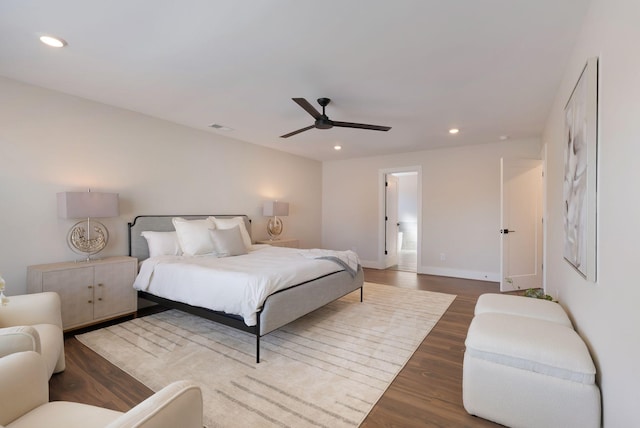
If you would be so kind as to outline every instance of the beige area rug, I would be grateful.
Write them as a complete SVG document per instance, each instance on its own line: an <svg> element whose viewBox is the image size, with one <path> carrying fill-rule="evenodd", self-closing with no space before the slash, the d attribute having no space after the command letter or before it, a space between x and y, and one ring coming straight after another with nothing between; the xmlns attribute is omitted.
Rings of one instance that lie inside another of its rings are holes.
<svg viewBox="0 0 640 428"><path fill-rule="evenodd" d="M78 336L80 341L155 391L176 380L190 379L201 385L203 392L206 427L353 427L359 425L454 299L454 295L407 289L365 282L363 304L358 290L261 338L261 363L255 364L255 336L176 310L167 311L136 319Z"/></svg>

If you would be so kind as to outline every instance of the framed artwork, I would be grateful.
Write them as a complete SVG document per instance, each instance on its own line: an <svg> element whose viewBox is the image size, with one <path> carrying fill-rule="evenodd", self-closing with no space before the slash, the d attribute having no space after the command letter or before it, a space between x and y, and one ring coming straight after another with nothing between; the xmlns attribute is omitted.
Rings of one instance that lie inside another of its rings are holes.
<svg viewBox="0 0 640 428"><path fill-rule="evenodd" d="M598 128L597 124L598 112L598 58L589 58L564 109L565 121L564 142L565 146L563 195L564 209L564 245L563 256L584 278L596 282L596 264L597 236L596 232L597 210L597 140Z"/></svg>

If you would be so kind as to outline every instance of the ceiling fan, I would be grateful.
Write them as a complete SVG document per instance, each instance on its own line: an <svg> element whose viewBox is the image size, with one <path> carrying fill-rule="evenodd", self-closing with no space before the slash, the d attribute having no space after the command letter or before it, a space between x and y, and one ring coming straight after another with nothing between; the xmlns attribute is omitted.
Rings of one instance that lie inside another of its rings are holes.
<svg viewBox="0 0 640 428"><path fill-rule="evenodd" d="M331 121L325 113L325 107L332 101L328 98L319 98L317 101L320 106L322 106L322 114L318 112L316 108L311 105L305 98L291 98L315 119L315 123L309 126L289 133L281 136L281 138L287 138L313 128L322 129L329 129L333 127L357 128L364 129L382 131L388 131L392 127L348 122Z"/></svg>

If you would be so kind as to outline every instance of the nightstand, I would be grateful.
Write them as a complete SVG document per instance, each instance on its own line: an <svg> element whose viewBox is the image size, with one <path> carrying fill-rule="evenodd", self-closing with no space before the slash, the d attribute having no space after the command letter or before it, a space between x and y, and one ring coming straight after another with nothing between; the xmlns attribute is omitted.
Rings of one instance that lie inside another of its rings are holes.
<svg viewBox="0 0 640 428"><path fill-rule="evenodd" d="M258 244L268 244L274 246L282 247L299 248L299 241L298 239L286 238L281 238L283 239L273 240L262 240L255 242Z"/></svg>
<svg viewBox="0 0 640 428"><path fill-rule="evenodd" d="M133 287L137 271L138 260L133 257L120 256L82 262L66 262L29 266L27 273L27 293L35 293L49 291L57 292L61 298L63 329L68 330L133 313L137 310L137 294Z"/></svg>

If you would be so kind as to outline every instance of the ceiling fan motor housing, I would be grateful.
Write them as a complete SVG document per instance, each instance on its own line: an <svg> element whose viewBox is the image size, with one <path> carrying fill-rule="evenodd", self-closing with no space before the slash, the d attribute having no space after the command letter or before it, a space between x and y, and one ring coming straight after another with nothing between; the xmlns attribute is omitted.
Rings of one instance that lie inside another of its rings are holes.
<svg viewBox="0 0 640 428"><path fill-rule="evenodd" d="M325 107L329 104L331 100L325 97L316 99L318 103L322 108L322 114L315 122L315 128L320 129L329 129L334 126L332 121L326 116L325 111Z"/></svg>
<svg viewBox="0 0 640 428"><path fill-rule="evenodd" d="M333 127L334 126L332 121L325 116L323 114L323 116L315 121L315 127L319 129L329 129Z"/></svg>

